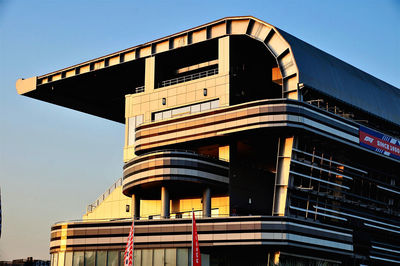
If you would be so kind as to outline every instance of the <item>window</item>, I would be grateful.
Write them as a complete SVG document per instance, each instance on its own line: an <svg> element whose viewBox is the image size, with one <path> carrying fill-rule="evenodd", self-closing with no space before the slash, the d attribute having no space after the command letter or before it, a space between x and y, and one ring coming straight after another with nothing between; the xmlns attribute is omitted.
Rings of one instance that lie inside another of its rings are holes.
<svg viewBox="0 0 400 266"><path fill-rule="evenodd" d="M215 99L217 100L208 101L191 105L176 108L162 111L158 112L152 114L152 121L157 121L165 119L172 118L184 115L200 112L218 108L219 106L219 99Z"/></svg>
<svg viewBox="0 0 400 266"><path fill-rule="evenodd" d="M127 122L128 132L128 146L134 145L135 139L136 127L143 123L143 115L139 115L132 117L128 118Z"/></svg>
<svg viewBox="0 0 400 266"><path fill-rule="evenodd" d="M95 251L85 251L85 266L95 266Z"/></svg>
<svg viewBox="0 0 400 266"><path fill-rule="evenodd" d="M107 251L97 251L96 260L96 266L106 266L107 260Z"/></svg>
<svg viewBox="0 0 400 266"><path fill-rule="evenodd" d="M74 252L73 257L73 266L84 266L84 252Z"/></svg>
<svg viewBox="0 0 400 266"><path fill-rule="evenodd" d="M108 251L107 266L118 266L119 262L119 251Z"/></svg>

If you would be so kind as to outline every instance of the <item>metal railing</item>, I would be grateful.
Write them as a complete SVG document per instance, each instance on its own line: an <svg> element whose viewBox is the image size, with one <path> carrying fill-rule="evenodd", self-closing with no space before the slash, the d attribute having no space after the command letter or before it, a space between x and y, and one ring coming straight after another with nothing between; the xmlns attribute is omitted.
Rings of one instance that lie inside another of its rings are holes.
<svg viewBox="0 0 400 266"><path fill-rule="evenodd" d="M169 217L167 218L163 218L162 219L161 214L155 214L146 216L142 216L138 217L138 220L150 220L171 219L188 219L192 218L192 211L181 211L183 212L170 213ZM211 211L211 216L209 217L203 216L203 211L201 210L194 210L195 217L198 218L207 218L228 217L231 215L227 214L222 214L218 212L219 208L212 208Z"/></svg>
<svg viewBox="0 0 400 266"><path fill-rule="evenodd" d="M133 92L133 94L140 93L145 91L145 86L144 85L142 86L136 87Z"/></svg>
<svg viewBox="0 0 400 266"><path fill-rule="evenodd" d="M122 186L122 176L101 195L98 197L96 201L91 204L90 203L87 207L87 212L91 212L101 204L116 188Z"/></svg>
<svg viewBox="0 0 400 266"><path fill-rule="evenodd" d="M191 219L192 217L192 211L183 211L185 212L170 213L170 217L166 218L162 218L160 214L156 214L145 216L140 216L137 220L145 221L148 220L164 220L187 219ZM55 222L54 224L73 222L92 222L125 221L132 221L132 217L126 217L122 218L108 218L80 219L76 219L60 221ZM195 215L196 219L211 218L237 217L237 215L218 213L211 213L210 217L203 216L202 211L203 210L194 210ZM211 210L212 212L216 210L218 210L218 208L212 208Z"/></svg>
<svg viewBox="0 0 400 266"><path fill-rule="evenodd" d="M218 74L218 68L214 68L214 69L207 70L205 71L192 74L181 77L176 78L163 81L160 82L158 88L159 86L159 88L181 83L206 77Z"/></svg>

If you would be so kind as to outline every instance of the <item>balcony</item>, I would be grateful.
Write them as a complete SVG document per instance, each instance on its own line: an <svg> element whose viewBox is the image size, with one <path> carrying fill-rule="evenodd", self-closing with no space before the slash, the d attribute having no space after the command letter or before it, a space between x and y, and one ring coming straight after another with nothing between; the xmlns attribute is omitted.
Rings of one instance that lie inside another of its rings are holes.
<svg viewBox="0 0 400 266"><path fill-rule="evenodd" d="M158 88L166 87L169 86L181 83L198 79L218 74L218 68L214 68L208 70L184 76L171 79L163 81L160 82Z"/></svg>
<svg viewBox="0 0 400 266"><path fill-rule="evenodd" d="M161 200L161 205L160 212L156 213L153 218L164 218L179 217L182 213L170 213L170 200L176 200L192 198L202 199L202 215L209 218L212 214L211 203L211 192L215 195L226 195L228 190L229 178L229 163L219 159L198 154L194 152L185 150L161 150L144 154L134 158L125 164L123 174L123 193L127 196L132 197L134 202L134 215L137 220L140 216L140 200Z"/></svg>

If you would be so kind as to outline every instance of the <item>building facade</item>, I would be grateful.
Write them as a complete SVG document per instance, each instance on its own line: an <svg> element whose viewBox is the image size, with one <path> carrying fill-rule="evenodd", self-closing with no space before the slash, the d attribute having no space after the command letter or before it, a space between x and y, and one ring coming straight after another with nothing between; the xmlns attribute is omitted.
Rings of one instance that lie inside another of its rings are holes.
<svg viewBox="0 0 400 266"><path fill-rule="evenodd" d="M228 17L185 31L44 75L16 81L19 94L70 108L126 124L123 178L117 182L88 209L81 222L66 222L52 226L50 249L53 266L120 265L132 218L136 219L134 265L188 265L191 242L190 211L195 210L203 265L312 265L392 265L400 262L400 90L254 17Z"/></svg>

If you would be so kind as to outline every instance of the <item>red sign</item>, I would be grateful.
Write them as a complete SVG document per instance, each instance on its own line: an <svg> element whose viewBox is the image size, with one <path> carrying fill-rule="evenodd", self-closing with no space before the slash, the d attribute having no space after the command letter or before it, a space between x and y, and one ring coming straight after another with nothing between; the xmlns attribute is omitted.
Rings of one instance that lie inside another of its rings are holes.
<svg viewBox="0 0 400 266"><path fill-rule="evenodd" d="M397 145L373 135L360 130L359 133L360 143L362 143L374 148L377 149L383 150L385 152L392 154L396 156L400 156L400 147Z"/></svg>
<svg viewBox="0 0 400 266"><path fill-rule="evenodd" d="M192 224L192 266L201 266L201 257L199 245L197 230L194 212L193 211Z"/></svg>

